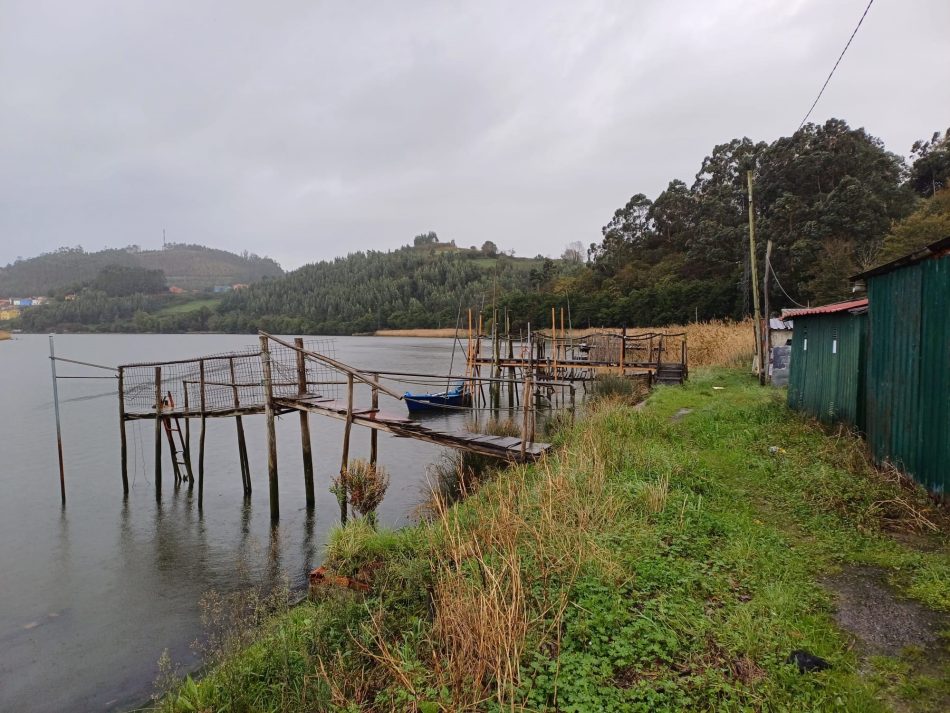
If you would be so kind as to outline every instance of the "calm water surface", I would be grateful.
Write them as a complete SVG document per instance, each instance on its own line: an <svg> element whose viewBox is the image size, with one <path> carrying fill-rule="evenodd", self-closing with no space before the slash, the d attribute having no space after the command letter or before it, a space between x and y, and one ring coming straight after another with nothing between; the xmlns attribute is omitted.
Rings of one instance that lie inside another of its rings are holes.
<svg viewBox="0 0 950 713"><path fill-rule="evenodd" d="M189 644L201 633L198 602L208 590L227 592L289 578L292 586L304 587L308 570L319 564L327 531L338 519L338 505L327 487L339 467L343 423L312 415L317 507L311 515L305 510L298 418L291 414L277 421L281 519L278 529L270 527L263 416L244 418L255 492L249 504L243 499L233 419L208 420L204 512L198 513L195 493L175 489L166 451L162 500L156 503L153 481L153 421L132 422L128 425L130 496L123 501L118 458L117 398L112 380L65 380L60 382L68 503L63 509L60 502L47 336L22 334L14 341L0 342L0 711L124 710L149 696L163 649L186 666L198 665ZM56 337L57 355L111 365L198 356L250 346L256 338L244 335L60 335ZM448 372L452 348L451 339L335 338L336 358L360 368L433 373ZM378 514L383 525L398 526L409 523L426 487L425 465L438 460L442 451L433 445L379 434L380 462L390 469L392 483ZM354 427L350 457L368 456L369 430ZM60 364L60 374L95 374L90 370ZM437 423L462 422L464 415L436 416ZM381 404L402 414L402 403Z"/></svg>

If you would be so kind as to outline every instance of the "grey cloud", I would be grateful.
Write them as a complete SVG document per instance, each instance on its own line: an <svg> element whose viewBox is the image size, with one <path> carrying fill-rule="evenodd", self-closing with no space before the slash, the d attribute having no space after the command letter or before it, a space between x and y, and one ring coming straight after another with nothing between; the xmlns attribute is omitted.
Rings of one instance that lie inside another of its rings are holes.
<svg viewBox="0 0 950 713"><path fill-rule="evenodd" d="M860 14L865 0L625 2L338 2L91 2L7 0L0 7L0 263L63 245L158 245L165 226L171 239L269 254L289 267L363 248L388 249L410 241L415 232L432 229L464 246L490 239L523 255L556 254L571 240L591 242L614 210L636 191L654 195L673 177L689 181L711 146L742 134L767 141L794 131ZM905 154L914 140L950 123L950 100L942 88L950 61L950 5L941 0L875 4L813 117L838 116L883 138L891 150Z"/></svg>

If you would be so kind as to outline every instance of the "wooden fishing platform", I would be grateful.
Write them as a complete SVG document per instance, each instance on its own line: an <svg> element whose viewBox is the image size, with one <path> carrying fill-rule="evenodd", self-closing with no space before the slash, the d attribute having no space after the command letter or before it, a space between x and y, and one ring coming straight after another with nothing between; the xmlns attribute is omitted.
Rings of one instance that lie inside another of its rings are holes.
<svg viewBox="0 0 950 713"><path fill-rule="evenodd" d="M345 422L338 485L345 495L350 468L349 448L352 425L362 426L370 432L369 468L377 466L379 432L516 463L533 462L550 450L551 444L534 440L538 408L554 411L562 408L574 418L576 385L607 375L653 383L680 383L687 378L687 349L685 333L598 332L578 337L565 330L564 309L558 331L553 307L549 334L533 332L528 322L526 335L513 336L506 311L502 334L498 310L494 310L491 335L484 335L481 315L476 327L470 310L464 375L360 370L334 359L332 340L285 340L260 331L259 347L186 359L104 366L55 356L51 336L50 355L59 435L56 361L112 371L110 377L66 376L60 378L114 378L118 386L121 476L124 494L129 494L127 422L139 420L154 421L154 485L157 498L161 498L163 451L167 445L176 486L187 482L189 490L197 482L199 511L203 505L206 423L209 418L232 418L236 426L240 473L245 497L251 497L252 485L243 418L255 415L265 415L269 496L272 521L279 519L276 416L296 413L299 418L304 481L307 508L315 507L314 473L309 418L312 414ZM439 404L432 407L487 412L490 418L502 418L502 392L507 391L507 414L517 417L519 436L494 436L461 429L447 430L420 419L380 409L381 393L400 403L413 392L401 393L380 383L380 378L404 386L425 386L446 394L453 382L467 391L469 405ZM192 422L198 420L197 467L193 467ZM62 451L59 439L61 493L65 503ZM340 498L341 521L347 521L346 495ZM354 390L363 387L363 405L355 405ZM364 407L368 387L370 406ZM485 354L482 347L487 338L489 348Z"/></svg>
<svg viewBox="0 0 950 713"><path fill-rule="evenodd" d="M294 339L292 343L265 333L259 333L260 348L172 361L128 364L117 367L123 491L128 492L126 422L137 420L154 420L155 490L160 498L162 485L163 440L168 446L176 485L185 482L192 488L197 472L198 508L203 506L204 465L206 422L208 418L232 418L236 424L241 476L245 496L250 496L252 488L243 421L244 417L262 414L266 417L268 476L272 520L279 518L277 457L275 417L292 413L299 414L306 500L308 508L315 505L313 460L308 417L311 413L345 422L339 482L347 482L351 426L362 426L370 430L370 465L375 467L378 454L378 431L516 463L535 461L551 448L551 444L534 441L535 399L523 398L521 437L492 436L464 430L444 430L405 416L386 412L379 407L381 393L401 402L406 396L379 383L382 372L365 372L334 359L329 341ZM356 407L353 393L357 385L370 388L370 408ZM191 420L199 420L197 469L192 466ZM341 521L346 519L346 501L341 502ZM529 376L524 393L531 393ZM428 379L445 379L429 374Z"/></svg>

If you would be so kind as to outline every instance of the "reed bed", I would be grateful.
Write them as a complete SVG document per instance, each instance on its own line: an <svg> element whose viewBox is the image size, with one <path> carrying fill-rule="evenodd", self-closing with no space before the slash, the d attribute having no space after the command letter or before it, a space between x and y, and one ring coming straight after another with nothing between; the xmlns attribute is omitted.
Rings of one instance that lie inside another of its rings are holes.
<svg viewBox="0 0 950 713"><path fill-rule="evenodd" d="M729 320L715 320L691 323L684 325L669 325L661 327L646 327L628 328L627 333L629 337L655 333L676 334L685 332L688 346L688 362L690 367L729 366L736 366L751 362L754 350L754 335L752 318L737 322ZM594 334L621 334L622 329L610 327L584 329L566 330L566 337L579 340ZM540 330L545 334L550 334L550 330Z"/></svg>
<svg viewBox="0 0 950 713"><path fill-rule="evenodd" d="M456 336L456 328L420 328L418 329L384 329L374 331L372 336L397 337L450 338ZM463 335L463 331L459 331L459 335Z"/></svg>

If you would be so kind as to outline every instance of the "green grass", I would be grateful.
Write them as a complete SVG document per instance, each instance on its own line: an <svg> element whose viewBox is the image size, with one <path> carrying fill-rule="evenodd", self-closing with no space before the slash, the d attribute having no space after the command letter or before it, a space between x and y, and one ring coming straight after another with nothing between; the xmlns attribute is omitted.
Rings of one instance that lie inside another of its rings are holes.
<svg viewBox="0 0 950 713"><path fill-rule="evenodd" d="M851 564L880 566L896 590L938 609L950 610L950 552L946 530L924 537L926 548L917 550L887 534L887 528L909 528L909 512L880 505L897 497L940 523L923 494L888 480L867 465L860 441L848 435L832 435L784 407L782 392L760 388L739 371L698 371L685 387L658 387L642 412L607 400L563 436L564 448L548 463L503 472L474 496L430 523L397 532L376 532L357 523L330 538L328 566L342 574L371 573L374 585L368 597L333 588L302 606L271 616L248 649L223 648L209 674L197 684L189 680L161 704L164 710L559 710L563 711L788 710L942 710L949 699L947 653L908 651L898 657L866 657L834 623L832 599L818 579ZM831 670L803 675L783 661L792 649L806 649L832 662Z"/></svg>
<svg viewBox="0 0 950 713"><path fill-rule="evenodd" d="M155 316L160 316L184 314L196 311L204 307L212 310L221 302L221 298L202 298L176 297L172 303L154 313Z"/></svg>

